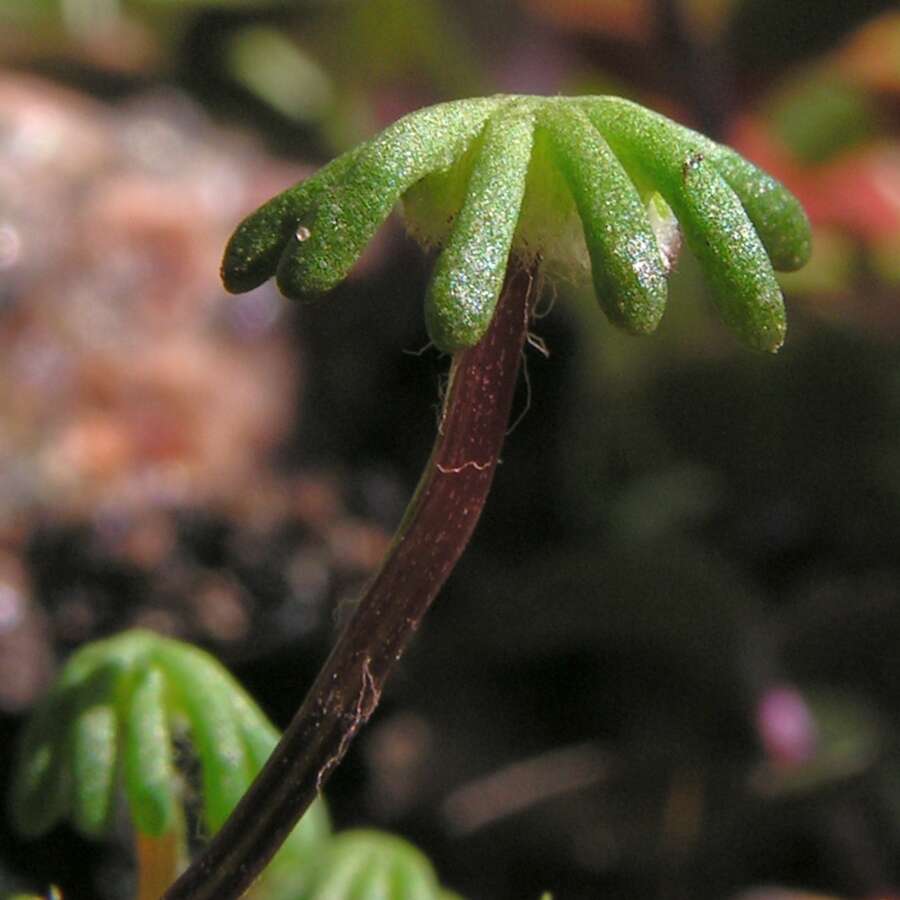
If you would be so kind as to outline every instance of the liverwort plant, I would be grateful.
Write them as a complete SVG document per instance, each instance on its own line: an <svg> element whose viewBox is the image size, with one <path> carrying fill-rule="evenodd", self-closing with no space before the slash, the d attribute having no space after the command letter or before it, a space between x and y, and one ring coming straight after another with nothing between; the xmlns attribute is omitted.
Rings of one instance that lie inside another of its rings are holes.
<svg viewBox="0 0 900 900"><path fill-rule="evenodd" d="M89 839L103 839L124 819L131 823L137 866L136 900L157 900L186 865L191 834L199 827L210 833L218 829L275 746L279 734L239 684L214 658L194 647L147 631L135 630L86 645L73 654L28 723L19 746L11 797L13 825L25 836L40 836L64 818ZM453 895L441 889L431 864L417 849L398 837L368 829L333 833L322 797L305 813L253 891L258 900L375 900L389 884L391 900L452 900Z"/></svg>
<svg viewBox="0 0 900 900"><path fill-rule="evenodd" d="M676 222L707 277L722 318L744 343L758 350L777 351L785 335L784 301L773 271L802 267L810 252L809 226L799 203L782 186L734 152L633 103L610 97L550 98L504 95L441 104L411 114L273 199L241 223L226 249L222 274L228 290L250 290L274 275L283 294L303 299L319 296L341 282L395 205L402 199L408 228L426 247L440 248L425 302L425 319L434 345L452 356L450 379L434 449L386 558L263 771L215 838L165 895L171 899L236 898L248 887L319 792L377 705L385 681L470 538L487 496L502 446L533 301L532 285L543 266L589 267L599 301L611 321L636 335L654 331L664 313Z"/></svg>
<svg viewBox="0 0 900 900"><path fill-rule="evenodd" d="M67 819L85 836L96 840L107 835L117 819L123 797L134 836L138 873L138 900L156 900L184 866L188 852L186 805L192 805L180 762L189 743L199 771L197 820L208 833L218 829L275 746L279 734L243 689L215 659L197 648L138 629L86 645L71 657L29 722L19 747L11 798L12 821L22 835L37 836L50 830L60 819ZM294 830L280 855L295 867L328 839L332 831L323 801L318 800Z"/></svg>

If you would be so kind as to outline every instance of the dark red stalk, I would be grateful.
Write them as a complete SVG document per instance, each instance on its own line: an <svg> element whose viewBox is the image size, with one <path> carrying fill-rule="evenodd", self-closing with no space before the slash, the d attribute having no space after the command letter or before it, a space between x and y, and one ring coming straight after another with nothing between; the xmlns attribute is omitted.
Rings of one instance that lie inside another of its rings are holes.
<svg viewBox="0 0 900 900"><path fill-rule="evenodd" d="M378 704L385 680L415 633L419 623L464 550L480 516L491 485L506 431L529 318L530 272L512 266L492 322L480 344L455 356L436 444L385 561L344 630L300 708L263 770L210 844L165 894L166 900L227 900L239 897L268 863L343 757L359 728L367 721Z"/></svg>

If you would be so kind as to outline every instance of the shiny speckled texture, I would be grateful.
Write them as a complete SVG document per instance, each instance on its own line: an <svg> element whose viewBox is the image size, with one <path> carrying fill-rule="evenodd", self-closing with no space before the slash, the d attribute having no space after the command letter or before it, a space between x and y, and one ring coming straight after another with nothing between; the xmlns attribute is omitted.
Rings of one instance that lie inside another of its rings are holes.
<svg viewBox="0 0 900 900"><path fill-rule="evenodd" d="M730 148L716 143L698 134L697 138L701 149L708 157L716 169L738 196L757 232L776 270L788 272L801 268L809 259L811 252L811 238L807 218L799 201L776 180L758 169Z"/></svg>
<svg viewBox="0 0 900 900"><path fill-rule="evenodd" d="M633 333L650 333L657 327L665 308L667 288L663 259L644 203L638 191L604 139L581 110L569 104L548 104L541 112L539 124L548 131L554 160L571 190L583 227L597 297L610 320Z"/></svg>
<svg viewBox="0 0 900 900"><path fill-rule="evenodd" d="M431 339L444 350L453 351L474 345L486 331L502 288L513 238L518 223L532 147L534 123L532 112L528 107L514 106L498 112L487 122L466 187L465 199L437 263L426 297L426 322Z"/></svg>
<svg viewBox="0 0 900 900"><path fill-rule="evenodd" d="M226 288L234 294L251 290L272 277L285 250L296 238L298 227L314 214L318 205L328 193L345 178L353 163L359 147L336 158L312 177L301 182L271 199L243 221L233 234L226 249L222 264L222 277Z"/></svg>
<svg viewBox="0 0 900 900"><path fill-rule="evenodd" d="M658 190L674 211L690 247L711 283L714 298L725 321L747 345L760 350L775 351L783 344L786 326L783 298L768 253L741 200L719 171L715 144L663 117L616 98L601 98L596 102L586 102L583 107L635 179ZM790 203L783 188L774 193L766 183L763 190L752 194L754 212L759 221L768 223L772 242L782 220L774 211L768 216L766 198L777 201L781 218ZM783 223L794 238L783 237L781 246L794 248L794 253L782 250L783 255L795 258L808 251L808 225L803 215L801 234L797 234L797 222L793 220ZM742 186L750 197L753 185L744 169ZM772 180L760 172L759 182Z"/></svg>
<svg viewBox="0 0 900 900"><path fill-rule="evenodd" d="M645 209L648 198L657 191L674 211L690 248L705 271L723 319L746 344L759 350L776 351L785 337L784 302L772 269L793 270L803 265L810 254L809 224L797 200L780 184L729 149L629 101L608 97L550 98L502 95L438 105L410 114L369 141L332 162L313 177L273 199L241 224L226 249L222 275L229 291L248 290L276 273L280 288L287 296L312 297L333 288L344 277L398 200L404 199L407 227L424 245L442 247L426 302L426 322L436 347L452 353L477 343L488 326L510 253L524 263L548 259L576 270L589 261L598 298L611 321L636 334L655 329L665 308L668 247L659 246Z"/></svg>
<svg viewBox="0 0 900 900"><path fill-rule="evenodd" d="M279 288L287 296L305 296L330 290L345 277L377 230L408 188L430 172L450 166L479 134L487 118L501 103L496 99L449 103L428 108L404 117L357 150L347 177L323 196L319 205L307 222L309 236L305 241L290 240L276 270Z"/></svg>

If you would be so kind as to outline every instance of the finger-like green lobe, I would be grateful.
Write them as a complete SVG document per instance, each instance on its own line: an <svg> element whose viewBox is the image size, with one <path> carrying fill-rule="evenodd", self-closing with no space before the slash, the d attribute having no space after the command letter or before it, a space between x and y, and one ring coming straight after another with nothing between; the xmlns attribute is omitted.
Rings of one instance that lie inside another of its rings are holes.
<svg viewBox="0 0 900 900"><path fill-rule="evenodd" d="M426 300L426 320L433 341L441 350L456 351L476 343L489 320L509 254L546 262L561 271L586 267L588 251L597 295L612 320L637 334L654 330L664 310L667 274L680 241L653 237L657 222L635 198L662 196L677 218L687 242L704 267L725 321L752 347L774 351L782 342L785 327L783 301L772 269L798 269L810 255L809 224L798 201L784 187L731 150L632 102L610 97L563 98L502 95L443 104L414 112L320 171L316 176L275 198L243 222L226 250L222 274L230 291L254 287L275 270L280 289L288 296L312 296L332 289L348 272L399 198L405 199L408 229L425 245L443 247ZM526 147L531 148L523 191L519 177Z"/></svg>
<svg viewBox="0 0 900 900"><path fill-rule="evenodd" d="M533 140L534 119L530 109L514 106L496 111L486 123L468 181L464 202L455 220L446 245L440 254L426 295L425 316L429 336L438 349L449 353L475 345L485 334L501 291L524 193Z"/></svg>
<svg viewBox="0 0 900 900"><path fill-rule="evenodd" d="M33 837L45 833L67 812L68 794L68 775L65 763L65 737L69 723L61 692L55 690L41 704L28 723L19 749L12 786L11 805L12 820L16 830L26 837Z"/></svg>
<svg viewBox="0 0 900 900"><path fill-rule="evenodd" d="M611 322L635 334L651 333L657 327L665 309L667 289L663 259L644 204L637 189L602 136L579 108L570 104L546 104L538 121L549 135L554 158L570 189L583 225L585 241L591 261L592 275L597 297Z"/></svg>
<svg viewBox="0 0 900 900"><path fill-rule="evenodd" d="M696 147L721 175L740 199L769 256L774 269L781 271L793 271L802 267L808 261L811 251L811 231L809 221L798 199L777 180L750 162L728 146L720 144L697 132L677 124L657 113L620 98L592 98L589 103L604 110L603 116L635 117L639 115L680 132L682 138Z"/></svg>
<svg viewBox="0 0 900 900"><path fill-rule="evenodd" d="M244 792L253 774L246 747L232 713L230 699L231 679L220 666L204 653L193 648L168 642L157 649L157 658L172 678L173 694L177 695L186 715L197 754L201 762L205 819L211 831L217 831Z"/></svg>
<svg viewBox="0 0 900 900"><path fill-rule="evenodd" d="M442 894L437 878L429 861L412 845L391 835L367 830L342 832L330 842L319 866L319 875L304 900L401 900L439 900Z"/></svg>
<svg viewBox="0 0 900 900"><path fill-rule="evenodd" d="M295 238L299 227L311 220L321 199L342 179L353 163L356 151L352 150L336 158L309 178L274 197L242 221L228 242L222 261L221 275L225 288L231 293L241 293L257 287L275 274L279 260L287 244Z"/></svg>
<svg viewBox="0 0 900 900"><path fill-rule="evenodd" d="M134 656L134 648L119 641L103 641L84 647L73 655L46 697L41 701L26 728L20 747L13 781L12 802L13 820L18 830L28 836L36 836L52 828L61 817L70 816L81 830L94 836L105 830L113 805L118 745L117 701L122 682L122 673Z"/></svg>
<svg viewBox="0 0 900 900"><path fill-rule="evenodd" d="M688 132L663 117L654 115L632 104L612 103L601 99L585 104L585 110L632 175L657 190L671 206L683 229L688 245L701 264L711 284L714 299L724 320L746 344L756 349L775 352L783 342L786 325L783 298L765 248L738 197L706 157L704 151Z"/></svg>
<svg viewBox="0 0 900 900"><path fill-rule="evenodd" d="M114 804L116 770L118 754L118 728L115 708L112 703L91 702L77 714L72 724L70 736L72 777L71 794L73 820L81 831L92 836L102 835L108 827Z"/></svg>
<svg viewBox="0 0 900 900"><path fill-rule="evenodd" d="M124 777L126 793L135 827L139 832L153 836L161 836L173 826L177 801L176 792L177 781L172 761L172 738L168 722L165 677L157 666L150 666L137 677L126 713L124 757Z"/></svg>
<svg viewBox="0 0 900 900"><path fill-rule="evenodd" d="M778 181L729 148L702 137L702 149L717 170L739 197L768 253L773 266L778 271L794 271L804 266L810 257L812 245L810 224L799 200Z"/></svg>
<svg viewBox="0 0 900 900"><path fill-rule="evenodd" d="M278 737L277 732L262 713L240 688L232 692L231 700L232 714L254 769L261 769L277 743Z"/></svg>
<svg viewBox="0 0 900 900"><path fill-rule="evenodd" d="M176 722L187 725L202 770L205 819L211 831L219 827L277 741L277 732L245 692L219 663L202 651L149 632L133 631L85 646L69 659L54 686L38 707L25 729L13 778L12 811L16 829L28 836L43 834L65 815L83 832L94 837L106 830L112 816L116 788L121 775L133 823L139 832L159 837L177 823L181 787L175 768L171 725ZM283 855L294 861L319 846L330 833L329 813L320 797L290 836Z"/></svg>
<svg viewBox="0 0 900 900"><path fill-rule="evenodd" d="M330 290L346 276L374 234L406 190L430 172L450 166L480 130L487 116L503 102L502 97L481 100L457 101L423 109L405 116L355 151L354 161L338 185L323 195L311 220L303 240L290 239L278 265L277 276L279 288L286 296L303 298Z"/></svg>

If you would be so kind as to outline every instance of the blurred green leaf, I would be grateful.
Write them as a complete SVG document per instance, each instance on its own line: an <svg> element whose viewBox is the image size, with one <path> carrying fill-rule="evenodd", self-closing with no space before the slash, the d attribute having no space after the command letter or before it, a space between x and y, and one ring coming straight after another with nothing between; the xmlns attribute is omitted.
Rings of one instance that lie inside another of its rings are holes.
<svg viewBox="0 0 900 900"><path fill-rule="evenodd" d="M780 139L799 160L811 164L823 162L871 138L877 131L877 113L873 102L865 91L838 77L817 71L798 82L792 83L775 98L768 111L771 124Z"/></svg>
<svg viewBox="0 0 900 900"><path fill-rule="evenodd" d="M320 121L327 113L334 101L333 88L329 77L314 60L279 30L262 26L238 30L225 45L225 65L236 80L273 109L295 122L307 123Z"/></svg>
<svg viewBox="0 0 900 900"><path fill-rule="evenodd" d="M812 256L807 266L797 272L779 274L779 280L785 290L789 293L800 295L815 295L830 294L850 289L859 262L857 249L853 240L840 231L820 228L815 233Z"/></svg>
<svg viewBox="0 0 900 900"><path fill-rule="evenodd" d="M420 851L404 840L381 832L366 830L354 830L341 833L331 841L315 863L316 875L308 889L300 893L290 894L292 900L412 900L449 900L453 896L442 890L430 862ZM271 900L289 900L288 895L279 895Z"/></svg>

